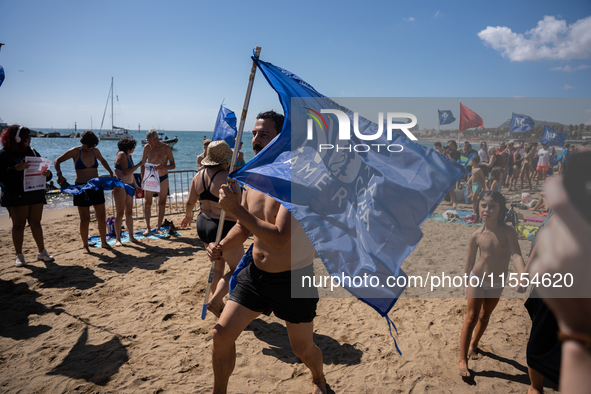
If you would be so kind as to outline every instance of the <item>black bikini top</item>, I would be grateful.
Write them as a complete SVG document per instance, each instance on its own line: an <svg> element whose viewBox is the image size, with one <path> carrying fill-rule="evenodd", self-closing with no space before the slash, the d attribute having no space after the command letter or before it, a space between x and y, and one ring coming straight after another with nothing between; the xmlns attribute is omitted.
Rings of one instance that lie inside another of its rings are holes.
<svg viewBox="0 0 591 394"><path fill-rule="evenodd" d="M200 200L207 200L212 201L218 203L219 201L219 197L217 197L210 192L210 189L213 182L213 180L218 173L223 171L225 170L217 170L219 171L215 172L213 176L211 177L209 185L205 189L203 193L200 194ZM202 173L202 182L205 188L205 176L206 169L204 169Z"/></svg>

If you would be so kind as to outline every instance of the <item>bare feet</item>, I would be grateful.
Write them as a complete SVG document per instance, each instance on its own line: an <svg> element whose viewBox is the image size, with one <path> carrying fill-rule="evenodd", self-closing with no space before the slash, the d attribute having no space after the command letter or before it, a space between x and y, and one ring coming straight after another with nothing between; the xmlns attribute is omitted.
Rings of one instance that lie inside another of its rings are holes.
<svg viewBox="0 0 591 394"><path fill-rule="evenodd" d="M459 375L463 378L469 378L470 376L467 365L467 362L463 361L460 361L458 365L458 371Z"/></svg>
<svg viewBox="0 0 591 394"><path fill-rule="evenodd" d="M527 394L542 394L542 392L531 386L530 386L528 390Z"/></svg>
<svg viewBox="0 0 591 394"><path fill-rule="evenodd" d="M130 237L130 242L137 243L142 243L144 242L136 238L132 237Z"/></svg>
<svg viewBox="0 0 591 394"><path fill-rule="evenodd" d="M113 248L105 241L104 243L101 243L101 247L104 249L105 249L109 250Z"/></svg>
<svg viewBox="0 0 591 394"><path fill-rule="evenodd" d="M120 240L117 240L115 244L114 243L114 247L118 247L122 246L122 244Z"/></svg>
<svg viewBox="0 0 591 394"><path fill-rule="evenodd" d="M469 348L467 356L468 361L469 360L474 360L478 358L478 348Z"/></svg>
<svg viewBox="0 0 591 394"><path fill-rule="evenodd" d="M453 203L452 206L453 209L456 209L457 207L457 203Z"/></svg>
<svg viewBox="0 0 591 394"><path fill-rule="evenodd" d="M90 254L90 250L88 246L89 245L87 245L83 247L83 254Z"/></svg>
<svg viewBox="0 0 591 394"><path fill-rule="evenodd" d="M156 230L156 234L163 235L165 234L160 228L159 226Z"/></svg>
<svg viewBox="0 0 591 394"><path fill-rule="evenodd" d="M142 234L144 236L149 236L151 232L151 231L149 228L145 230Z"/></svg>
<svg viewBox="0 0 591 394"><path fill-rule="evenodd" d="M319 382L311 382L313 383L312 390L312 394L326 394L327 392L327 387L326 380L323 380Z"/></svg>

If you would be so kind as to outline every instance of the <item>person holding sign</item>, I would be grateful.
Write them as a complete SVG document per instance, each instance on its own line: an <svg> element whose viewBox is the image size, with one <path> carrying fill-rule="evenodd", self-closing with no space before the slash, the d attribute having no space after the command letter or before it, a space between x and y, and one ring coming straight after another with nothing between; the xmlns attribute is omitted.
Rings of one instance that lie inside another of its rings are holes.
<svg viewBox="0 0 591 394"><path fill-rule="evenodd" d="M0 152L0 184L2 191L0 198L0 205L7 208L13 224L12 231L12 238L16 253L15 260L15 266L20 267L26 264L22 249L25 228L27 220L38 249L37 259L48 263L55 260L45 249L41 221L43 210L43 204L46 204L45 193L45 183L52 178L52 174L48 169L48 160L40 157L39 153L30 147L31 140L30 129L17 125L12 125L1 134L0 141L3 148ZM41 183L41 187L36 187L37 183Z"/></svg>
<svg viewBox="0 0 591 394"><path fill-rule="evenodd" d="M72 148L59 157L53 162L58 176L58 183L61 187L67 183L60 170L60 164L70 159L74 161L76 174L75 183L78 185L84 185L90 180L98 177L98 165L99 161L109 173L111 177L115 177L108 163L96 147L99 142L98 137L91 131L85 131L80 140L81 146ZM87 190L86 192L73 196L73 206L77 206L80 218L80 231L84 249L84 253L90 253L88 242L88 238L90 218L90 206L94 206L102 247L106 249L111 249L106 240L106 220L104 190Z"/></svg>
<svg viewBox="0 0 591 394"><path fill-rule="evenodd" d="M147 132L146 137L147 143L144 147L142 159L142 163L149 163L141 167L142 178L143 180L142 184L145 194L144 214L146 222L145 236L149 235L151 231L150 225L152 201L155 192L158 192L158 220L156 230L157 234L163 234L160 228L164 219L166 203L169 188L168 171L172 170L176 167L171 147L158 139L158 132L152 129Z"/></svg>

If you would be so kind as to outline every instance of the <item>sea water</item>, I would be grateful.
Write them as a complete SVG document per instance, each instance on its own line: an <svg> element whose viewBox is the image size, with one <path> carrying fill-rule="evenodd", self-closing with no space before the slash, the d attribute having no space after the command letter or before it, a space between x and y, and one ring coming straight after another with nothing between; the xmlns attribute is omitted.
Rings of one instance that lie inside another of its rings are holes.
<svg viewBox="0 0 591 394"><path fill-rule="evenodd" d="M213 131L172 131L160 130L169 138L178 137L178 141L174 146L172 150L176 166L175 171L188 170L196 170L196 157L203 152L202 145L204 138L212 138ZM41 156L50 159L52 163L50 169L53 174L54 185L58 187L53 161L68 150L81 145L78 138L31 138L31 145ZM97 147L113 171L114 163L118 150L116 140L101 140ZM73 206L72 201L72 195L62 194L56 196L48 197L45 209L59 209ZM129 132L131 136L137 141L137 146L132 156L133 162L137 164L141 160L143 149L141 142L145 137L147 130ZM69 160L60 164L62 174L70 184L74 184L75 178L74 160ZM254 156L251 146L252 133L245 132L243 138L243 148L244 160L248 163ZM34 128L35 131L40 131L46 134L50 132L58 132L62 135L69 135L75 130L71 129L54 129ZM108 175L108 171L99 163L98 172L100 176ZM422 145L433 148L433 142L419 141ZM0 206L0 215L8 214L6 208ZM105 196L110 206L111 193L106 191ZM81 134L83 130L76 131ZM94 131L97 136L99 131Z"/></svg>
<svg viewBox="0 0 591 394"><path fill-rule="evenodd" d="M196 170L196 157L203 152L202 145L204 138L212 138L213 131L174 131L160 130L169 138L178 137L178 141L172 150L176 166L175 171L184 170ZM72 147L80 147L80 138L31 138L31 146L42 156L51 160L50 170L54 173L52 180L57 188L57 176L52 162ZM117 140L101 140L97 147L113 171L115 158L118 153ZM45 209L58 209L72 206L72 196L65 194L54 197L48 197ZM137 164L142 159L143 146L141 142L145 137L147 130L139 131L129 132L136 141L137 145L132 156L133 162ZM70 184L74 184L75 178L74 161L69 160L60 164L62 174ZM251 147L252 133L245 132L243 138L244 143L242 151L247 162L253 158L254 154ZM62 135L70 135L74 129L52 129L34 128L35 131L40 131L46 134L50 132L58 132ZM98 172L99 176L108 175L108 171L99 163ZM0 214L7 214L6 208L0 207ZM108 201L110 197L110 191L104 194ZM84 130L77 130L80 134ZM94 131L97 136L99 131ZM139 169L135 172L139 173Z"/></svg>

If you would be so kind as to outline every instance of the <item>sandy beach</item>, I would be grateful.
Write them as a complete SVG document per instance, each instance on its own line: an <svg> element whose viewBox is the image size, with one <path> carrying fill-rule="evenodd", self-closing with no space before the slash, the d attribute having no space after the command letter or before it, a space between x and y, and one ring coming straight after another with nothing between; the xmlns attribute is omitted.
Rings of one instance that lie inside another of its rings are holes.
<svg viewBox="0 0 591 394"><path fill-rule="evenodd" d="M169 239L148 239L141 245L126 243L123 247L112 250L93 248L91 255L83 255L78 230L78 215L74 209L45 211L43 222L46 246L56 260L53 264L34 261L36 250L29 228L25 232L24 254L29 264L23 268L14 267L9 216L0 216L2 266L0 273L2 320L0 324L0 391L9 393L206 393L211 391L213 378L211 363L211 330L217 321L211 313L202 321L200 315L209 264L202 242L197 238L194 224ZM466 304L464 298L400 298L389 315L399 332L395 337L402 353L398 355L385 320L365 304L355 299L320 299L314 339L323 353L326 378L334 393L406 393L410 392L489 393L526 393L528 386L526 348L531 322L521 298L503 298L494 312L481 344L482 353L469 365L476 378L465 383L457 374L460 329L465 316ZM262 316L249 325L238 339L236 367L229 384L229 393L304 393L310 391L310 372L291 351L284 324L276 318ZM422 227L424 237L402 266L408 274L431 272L463 273L468 239L475 227L427 220ZM529 253L530 242L522 239L520 243L524 257ZM178 226L182 215L166 216ZM451 203L442 202L436 212L451 208ZM90 226L91 234L98 234L94 220ZM547 383L545 392L553 393L556 388ZM143 220L134 222L137 230L143 227ZM471 209L468 204L460 204L461 209Z"/></svg>

